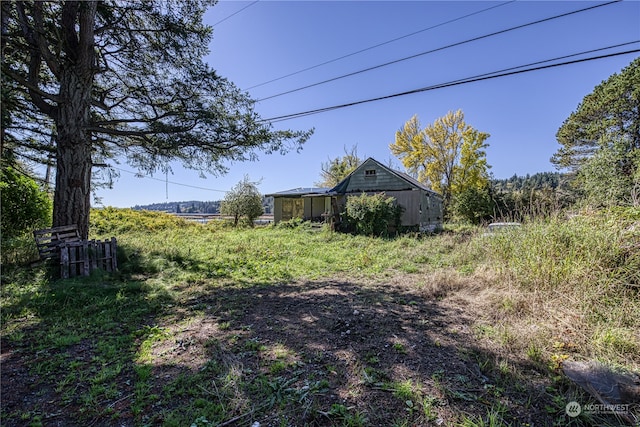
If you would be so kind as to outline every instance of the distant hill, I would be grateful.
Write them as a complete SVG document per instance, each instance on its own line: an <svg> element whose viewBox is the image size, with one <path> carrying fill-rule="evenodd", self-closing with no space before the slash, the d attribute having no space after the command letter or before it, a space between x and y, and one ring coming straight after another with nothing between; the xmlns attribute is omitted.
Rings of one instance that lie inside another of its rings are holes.
<svg viewBox="0 0 640 427"><path fill-rule="evenodd" d="M569 178L567 174L556 172L542 172L531 175L519 176L515 175L510 178L504 179L496 179L492 180L492 185L494 189L503 192L538 190L545 188L556 189L565 189L569 188Z"/></svg>
<svg viewBox="0 0 640 427"><path fill-rule="evenodd" d="M220 201L182 201L178 202L167 202L155 203L147 205L137 205L132 208L135 210L139 210L162 211L170 213L219 213Z"/></svg>
<svg viewBox="0 0 640 427"><path fill-rule="evenodd" d="M191 213L216 214L220 212L220 200L216 201L190 201L168 202L155 203L147 205L136 205L131 209L138 210L161 211L171 213ZM266 214L271 214L273 211L273 197L263 197L263 206Z"/></svg>

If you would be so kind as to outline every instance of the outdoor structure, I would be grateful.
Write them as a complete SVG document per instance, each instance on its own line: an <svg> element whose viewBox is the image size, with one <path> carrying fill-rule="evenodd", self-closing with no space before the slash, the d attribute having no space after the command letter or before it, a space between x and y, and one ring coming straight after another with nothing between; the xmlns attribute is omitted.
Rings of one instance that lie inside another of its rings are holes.
<svg viewBox="0 0 640 427"><path fill-rule="evenodd" d="M383 193L396 199L396 203L404 209L401 219L401 225L407 227L416 227L423 231L431 231L442 226L442 197L426 186L405 173L397 171L385 166L372 158L368 158L360 166L334 187L330 189L322 188L301 188L270 194L274 199L274 223L295 218L314 221L325 221L336 217L345 211L347 197L352 196L358 196L364 193L369 194Z"/></svg>
<svg viewBox="0 0 640 427"><path fill-rule="evenodd" d="M105 241L87 240L81 240L77 225L68 225L39 230L33 232L40 259L60 264L60 276L64 279L79 276L89 276L91 272L99 269L108 272L117 271L117 242L115 237Z"/></svg>

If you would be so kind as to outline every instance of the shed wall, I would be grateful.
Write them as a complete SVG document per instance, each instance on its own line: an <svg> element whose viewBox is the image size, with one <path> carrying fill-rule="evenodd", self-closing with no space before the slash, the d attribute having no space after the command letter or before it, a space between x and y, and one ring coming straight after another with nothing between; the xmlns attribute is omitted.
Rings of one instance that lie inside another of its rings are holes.
<svg viewBox="0 0 640 427"><path fill-rule="evenodd" d="M274 218L274 223L291 219L294 217L299 217L305 220L316 220L321 219L323 214L328 211L328 207L330 207L330 197L282 197L274 196L274 208L273 212ZM293 209L291 205L294 205Z"/></svg>
<svg viewBox="0 0 640 427"><path fill-rule="evenodd" d="M437 228L442 226L442 203L439 197L423 190L415 189L414 190L394 191L384 191L385 195L396 198L396 203L404 208L401 218L401 225L410 227L414 226L432 228ZM354 196L360 196L362 192L355 193L337 197L338 207L341 213L345 211L347 197ZM367 194L372 195L380 192L366 192Z"/></svg>
<svg viewBox="0 0 640 427"><path fill-rule="evenodd" d="M403 190L407 190L413 188L407 182L396 175L381 167L376 162L371 161L363 163L350 177L349 182L346 188L346 193L361 192L386 192Z"/></svg>
<svg viewBox="0 0 640 427"><path fill-rule="evenodd" d="M282 202L283 198L279 197L274 197L274 207L273 211L274 219L274 223L278 223L278 222L282 221Z"/></svg>

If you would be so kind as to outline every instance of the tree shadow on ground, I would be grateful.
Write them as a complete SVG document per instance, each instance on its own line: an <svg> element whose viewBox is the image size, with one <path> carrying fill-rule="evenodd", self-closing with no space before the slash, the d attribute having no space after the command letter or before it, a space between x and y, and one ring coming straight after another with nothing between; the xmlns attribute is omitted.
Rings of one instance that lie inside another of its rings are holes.
<svg viewBox="0 0 640 427"><path fill-rule="evenodd" d="M212 288L192 300L190 314L183 313L186 324L171 331L172 340L155 347L155 378L174 377L177 372L197 372L202 386L185 393L183 401L171 403L174 408L181 406L193 418L196 413L223 425L252 425L255 421L265 425L451 425L465 421L494 420L500 425L589 425L589 419L570 419L565 412L566 402L550 391L552 384L535 364L482 348L473 333L473 317L462 308L441 299L426 299L419 291L393 283L361 283L350 281L308 281L247 287ZM188 406L197 398L233 401L226 409ZM158 393L168 382L160 381L156 386Z"/></svg>
<svg viewBox="0 0 640 427"><path fill-rule="evenodd" d="M139 281L122 280L97 272L90 277L65 280L53 280L47 272L38 268L27 271L35 276L40 273L40 280L19 279L11 284L3 283L1 355L2 379L1 384L2 408L1 425L6 426L38 425L55 426L87 426L101 419L96 425L114 425L104 415L112 412L110 405L120 397L134 394L136 387L136 359L139 345L152 331L157 317L172 301L171 295L163 289L151 287Z"/></svg>

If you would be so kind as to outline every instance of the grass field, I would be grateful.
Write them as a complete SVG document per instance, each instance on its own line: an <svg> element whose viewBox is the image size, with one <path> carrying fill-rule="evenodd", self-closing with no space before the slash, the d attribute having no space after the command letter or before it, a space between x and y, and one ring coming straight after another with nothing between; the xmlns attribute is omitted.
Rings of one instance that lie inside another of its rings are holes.
<svg viewBox="0 0 640 427"><path fill-rule="evenodd" d="M610 415L566 415L567 402L594 403L593 399L567 380L559 369L564 360L597 360L618 368L640 372L640 211L630 209L565 216L527 223L517 232L486 236L478 228L451 229L434 236L410 235L387 239L340 234L307 225L237 229L222 224L196 225L168 215L105 208L92 213L91 238L118 237L120 272L110 276L97 274L85 279L54 280L45 265L27 266L34 251L29 237L2 244L2 425L89 426L115 425L220 426L381 426L618 425L626 420Z"/></svg>

